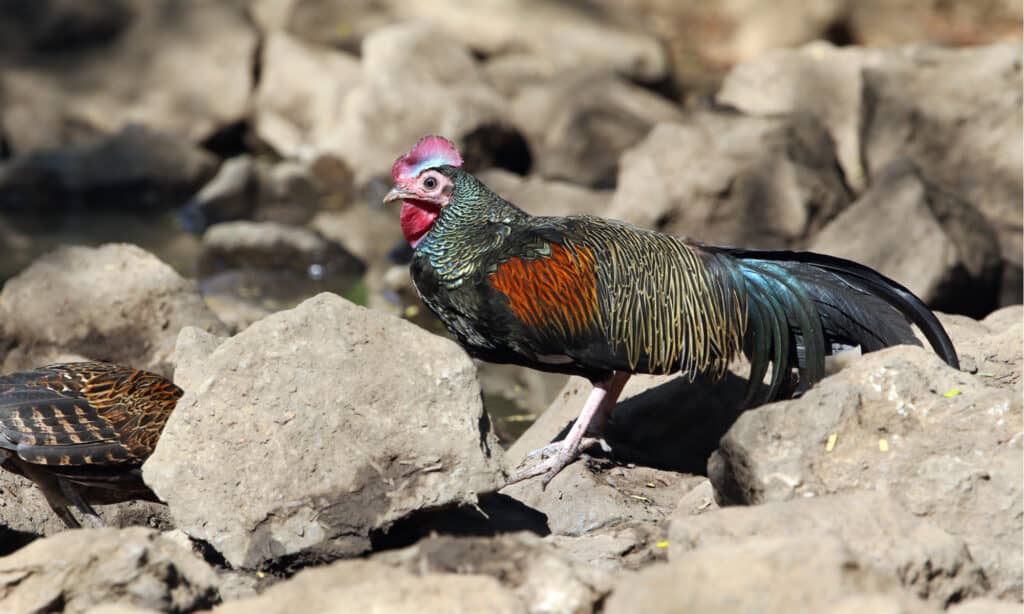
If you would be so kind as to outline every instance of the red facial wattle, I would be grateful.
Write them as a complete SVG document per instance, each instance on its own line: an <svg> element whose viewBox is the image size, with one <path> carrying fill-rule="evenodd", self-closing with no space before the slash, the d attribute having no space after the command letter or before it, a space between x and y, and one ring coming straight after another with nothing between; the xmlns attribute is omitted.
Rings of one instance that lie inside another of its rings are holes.
<svg viewBox="0 0 1024 614"><path fill-rule="evenodd" d="M401 229L406 240L412 247L416 246L433 225L440 213L440 206L434 203L415 200L403 200L400 216Z"/></svg>

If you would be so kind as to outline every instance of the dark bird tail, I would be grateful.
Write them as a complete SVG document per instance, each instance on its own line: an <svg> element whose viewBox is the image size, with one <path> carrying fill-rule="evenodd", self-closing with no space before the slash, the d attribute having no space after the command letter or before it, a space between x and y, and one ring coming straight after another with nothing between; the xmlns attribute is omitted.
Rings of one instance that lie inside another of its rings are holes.
<svg viewBox="0 0 1024 614"><path fill-rule="evenodd" d="M747 402L753 402L769 364L773 364L771 381L762 400L776 399L791 367L797 367L802 388L811 385L824 377L824 358L837 349L859 345L865 353L900 344L920 345L910 324L917 325L938 355L952 367L960 368L956 352L948 335L931 310L907 288L867 267L848 260L809 252L769 251L714 247L702 247L710 254L731 257L710 259L709 266L727 275L747 295L748 319L745 348L751 363L751 389Z"/></svg>

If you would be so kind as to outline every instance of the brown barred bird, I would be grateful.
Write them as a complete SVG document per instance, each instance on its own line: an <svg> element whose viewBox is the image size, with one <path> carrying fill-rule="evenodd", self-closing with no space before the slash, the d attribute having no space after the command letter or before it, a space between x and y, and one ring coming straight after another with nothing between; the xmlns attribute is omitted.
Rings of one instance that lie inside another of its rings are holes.
<svg viewBox="0 0 1024 614"><path fill-rule="evenodd" d="M89 503L106 504L134 499L157 500L141 479L141 465L153 451L168 418L183 391L162 376L132 368L99 362L58 364L0 377L0 465L33 481L39 486L52 509L70 529L81 526L68 507L76 506L90 526L102 526L102 521Z"/></svg>
<svg viewBox="0 0 1024 614"><path fill-rule="evenodd" d="M724 375L731 361L743 353L752 365L747 405L773 400L804 389L823 378L825 355L855 345L868 352L898 344L918 344L910 323L916 324L943 360L958 368L956 350L935 315L905 287L864 266L850 261L809 252L763 251L706 245L592 216L534 217L504 200L460 167L463 159L447 139L427 136L393 165L394 186L384 201L402 200L401 227L414 252L410 272L421 298L472 356L491 362L520 364L540 370L585 376L595 387L565 440L546 449L553 456L510 477L510 483L543 474L546 483L578 455L581 442L596 443L609 414L631 373ZM762 384L771 365L769 384Z"/></svg>

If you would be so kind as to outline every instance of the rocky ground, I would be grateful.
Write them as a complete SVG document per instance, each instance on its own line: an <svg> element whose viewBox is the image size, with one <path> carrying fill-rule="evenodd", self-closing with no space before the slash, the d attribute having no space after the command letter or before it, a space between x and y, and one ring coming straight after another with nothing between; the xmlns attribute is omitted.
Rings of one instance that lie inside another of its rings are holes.
<svg viewBox="0 0 1024 614"><path fill-rule="evenodd" d="M1018 2L869 2L722 2L435 2L53 0L14 3L0 26L0 371L76 359L109 360L162 372L186 390L142 474L161 500L100 507L107 529L64 531L32 484L0 470L0 612L128 612L455 611L562 612L765 611L1020 612L1024 587L1022 213L1021 13ZM642 375L631 380L608 428L617 456L587 458L571 465L543 491L535 480L504 488L505 475L531 451L557 438L578 411L589 385L581 380L473 362L425 313L409 283L396 212L380 206L394 158L428 132L450 136L485 183L532 213L603 215L714 243L821 251L862 261L908 286L938 310L960 353L962 371L953 370L922 348L900 347L834 361L831 376L800 398L742 411L743 364L719 382Z"/></svg>

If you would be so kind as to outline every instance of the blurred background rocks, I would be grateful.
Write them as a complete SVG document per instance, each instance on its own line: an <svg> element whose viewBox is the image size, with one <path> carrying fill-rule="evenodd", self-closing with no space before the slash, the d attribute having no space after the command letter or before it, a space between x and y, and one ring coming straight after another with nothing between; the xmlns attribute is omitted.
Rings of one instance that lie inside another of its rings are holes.
<svg viewBox="0 0 1024 614"><path fill-rule="evenodd" d="M220 2L113 0L82 2L12 0L0 22L0 242L5 252L0 279L9 279L39 255L63 243L135 242L199 283L201 292L233 331L326 289L438 329L397 267L408 257L393 212L380 206L392 161L426 132L454 138L473 170L532 213L605 215L708 242L822 251L859 259L913 288L937 309L979 317L1021 299L1021 95L1020 6L996 0L958 4L942 2L665 2L658 0L555 2L524 0L420 5L386 0L265 0ZM511 382L496 373L487 387L507 398ZM533 400L521 413L538 413L552 398L527 393ZM321 247L299 249L294 242L306 234ZM891 220L907 220L914 247ZM216 228L219 224L248 221L272 225ZM238 257L241 229L252 237ZM338 265L340 252L362 263Z"/></svg>
<svg viewBox="0 0 1024 614"><path fill-rule="evenodd" d="M178 331L191 325L221 339L325 291L444 335L438 323L418 301L405 267L411 251L401 238L396 209L382 206L393 161L425 133L441 133L457 142L469 168L500 193L535 215L604 215L711 243L818 251L856 259L907 285L957 325L966 370L1020 391L1020 354L1000 359L1019 339L1022 292L1022 147L1021 4L1004 0L826 0L777 2L668 0L489 0L413 3L396 0L7 0L0 19L0 362L6 371L69 358L113 359L166 373L206 357L173 358ZM543 551L632 565L666 558L656 545L668 527L652 519L715 510L710 482L621 470L595 491L588 472L569 472L545 494L527 489L514 496L551 515ZM580 399L574 381L515 367L477 364L485 407L503 447L513 443L549 405L558 410ZM673 415L694 442L685 453L652 443L667 436L648 421L616 428L663 468L704 473L703 460L737 416L700 417L702 407L728 406L729 391L711 388ZM949 563L966 573L957 597L942 591L941 606L974 594L1019 595L1019 580L1004 571L1012 555L997 547ZM0 533L14 541L51 532L34 491L7 475L0 485ZM637 383L620 420L654 413L693 391L691 383L672 379ZM589 611L612 591L669 590L652 577L618 585L603 576L591 582L573 611ZM479 507L521 529L535 519L500 494L482 498ZM358 527L363 541L398 544L421 520L400 520L392 538L384 537L390 518ZM518 459L527 442L543 443L559 432L554 418L541 422L508 456ZM936 515L938 526L969 545L997 541L979 537ZM120 516L163 528L168 515L125 508ZM766 566L782 547L773 542L740 553ZM826 551L826 563L842 570L859 549ZM574 500L597 511L588 521L561 507ZM715 488L749 488L725 474L713 478ZM286 556L262 555L275 573L291 565ZM597 533L567 530L592 521L603 525ZM12 496L31 503L21 518ZM541 548L508 542L515 552ZM734 446L759 446L733 435ZM370 365L388 362L381 349ZM542 574L526 565L514 574ZM1020 405L1005 398L1012 417Z"/></svg>

